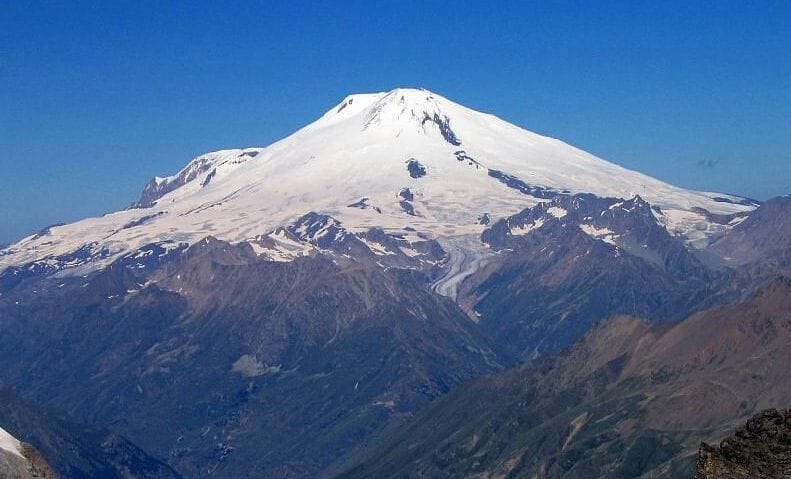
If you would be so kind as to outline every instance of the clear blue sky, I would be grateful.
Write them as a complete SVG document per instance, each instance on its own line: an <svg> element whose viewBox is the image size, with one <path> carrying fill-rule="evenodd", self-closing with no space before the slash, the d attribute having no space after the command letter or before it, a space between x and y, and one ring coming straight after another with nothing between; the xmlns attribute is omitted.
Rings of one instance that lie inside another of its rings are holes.
<svg viewBox="0 0 791 479"><path fill-rule="evenodd" d="M172 174L199 153L224 148L266 145L315 119L349 93L388 90L398 86L422 86L475 109L490 112L531 130L559 138L609 160L683 186L764 198L791 192L791 2L682 1L678 2L406 2L173 2L135 1L99 2L5 2L0 13L0 242L16 239L44 226L118 209L132 202L150 176Z"/></svg>

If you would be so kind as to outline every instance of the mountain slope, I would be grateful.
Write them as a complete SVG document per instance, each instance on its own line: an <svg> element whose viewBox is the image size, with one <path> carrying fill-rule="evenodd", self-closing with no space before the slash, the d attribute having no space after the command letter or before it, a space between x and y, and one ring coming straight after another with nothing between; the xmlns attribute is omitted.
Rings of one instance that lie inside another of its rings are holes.
<svg viewBox="0 0 791 479"><path fill-rule="evenodd" d="M791 388L786 365L791 359L791 279L781 279L766 287L750 301L729 307L712 309L675 324L655 326L634 318L620 317L602 324L564 354L538 361L467 384L429 406L354 469L338 477L469 477L473 478L518 477L579 478L588 477L692 477L692 456L701 440L717 439L754 412L789 401Z"/></svg>
<svg viewBox="0 0 791 479"><path fill-rule="evenodd" d="M336 461L460 383L499 368L499 359L475 327L452 301L430 292L426 277L411 270L384 270L374 264L319 255L288 262L271 262L257 256L248 244L235 245L209 238L167 262L149 276L138 276L151 270L117 265L84 278L56 279L48 283L21 284L0 300L0 355L9 358L4 365L3 378L42 402L59 407L85 422L109 424L140 445L162 457L187 476L252 477L313 477Z"/></svg>
<svg viewBox="0 0 791 479"><path fill-rule="evenodd" d="M32 405L9 388L0 386L0 423L25 441L20 448L20 454L33 466L26 469L33 472L32 477L57 477L63 479L101 478L148 479L180 477L170 467L149 455L122 437L100 428L88 426L73 421L60 414ZM0 477L16 477L12 475L4 476L0 467ZM0 450L2 447L2 438L0 438Z"/></svg>
<svg viewBox="0 0 791 479"><path fill-rule="evenodd" d="M742 280L746 285L760 283L775 276L791 274L791 195L768 200L722 237L709 246L705 252L712 263L740 271L743 276Z"/></svg>
<svg viewBox="0 0 791 479"><path fill-rule="evenodd" d="M638 197L626 200L589 195L561 195L495 223L483 233L483 239L497 255L486 267L471 275L462 286L462 294L477 321L497 345L521 360L564 348L600 320L618 314L638 315L656 321L680 319L692 312L726 300L727 295L718 291L713 282L717 273L706 268L688 248L661 225L662 211Z"/></svg>
<svg viewBox="0 0 791 479"><path fill-rule="evenodd" d="M772 257L785 259L788 255L788 250L791 243L791 223L783 220L791 215L791 196L771 198L747 218L734 227L733 230L712 245L710 250L721 255L727 263L742 265Z"/></svg>

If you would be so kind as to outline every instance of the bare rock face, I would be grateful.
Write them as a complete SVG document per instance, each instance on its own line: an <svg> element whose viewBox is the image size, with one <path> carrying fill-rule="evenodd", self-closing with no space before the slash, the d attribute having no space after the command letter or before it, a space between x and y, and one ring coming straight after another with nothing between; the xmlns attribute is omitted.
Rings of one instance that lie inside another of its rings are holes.
<svg viewBox="0 0 791 479"><path fill-rule="evenodd" d="M5 479L56 479L59 477L35 448L30 445L22 442L18 453L11 452L7 450L0 448L0 478Z"/></svg>
<svg viewBox="0 0 791 479"><path fill-rule="evenodd" d="M38 450L27 444L23 444L23 454L28 460L30 464L29 472L31 476L40 479L56 479L60 477L51 467Z"/></svg>
<svg viewBox="0 0 791 479"><path fill-rule="evenodd" d="M744 428L739 429L734 435L723 440L718 449L702 442L699 452L694 479L768 479L791 478L791 410L779 411L775 409L770 409L760 413L749 420Z"/></svg>

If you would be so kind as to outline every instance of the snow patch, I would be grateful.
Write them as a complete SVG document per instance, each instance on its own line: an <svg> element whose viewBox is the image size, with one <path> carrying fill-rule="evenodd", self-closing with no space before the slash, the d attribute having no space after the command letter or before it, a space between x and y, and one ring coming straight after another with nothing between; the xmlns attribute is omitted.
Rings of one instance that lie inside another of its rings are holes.
<svg viewBox="0 0 791 479"><path fill-rule="evenodd" d="M4 450L20 457L24 458L24 455L22 453L22 447L20 441L14 437L0 426L0 449Z"/></svg>
<svg viewBox="0 0 791 479"><path fill-rule="evenodd" d="M281 371L281 365L273 366L267 366L261 362L254 355L244 354L232 365L232 371L238 373L244 377L250 378L270 374L275 374Z"/></svg>
<svg viewBox="0 0 791 479"><path fill-rule="evenodd" d="M703 214L693 211L689 211L677 209L663 209L661 214L653 213L659 223L665 227L670 233L676 236L683 237L685 242L691 247L699 249L705 248L710 242L712 237L722 234L725 229L732 228L736 224L730 224L726 226L716 224L709 221Z"/></svg>
<svg viewBox="0 0 791 479"><path fill-rule="evenodd" d="M579 227L584 233L593 238L615 246L618 246L615 240L620 237L612 231L606 228L598 228L592 225L584 224L580 224Z"/></svg>
<svg viewBox="0 0 791 479"><path fill-rule="evenodd" d="M412 248L403 247L403 246L398 248L402 251L402 253L411 258L417 257L422 255L422 253Z"/></svg>
<svg viewBox="0 0 791 479"><path fill-rule="evenodd" d="M279 229L263 237L260 236L247 241L257 256L263 256L274 262L290 262L299 257L310 255L309 254L316 249L311 245L292 240L283 229Z"/></svg>
<svg viewBox="0 0 791 479"><path fill-rule="evenodd" d="M516 236L522 236L526 235L535 230L539 229L544 223L544 219L540 218L533 223L530 223L522 225L515 225L510 227L509 231L511 235Z"/></svg>
<svg viewBox="0 0 791 479"><path fill-rule="evenodd" d="M381 256L386 256L397 255L395 251L388 250L386 246L380 243L360 237L357 238L362 242L375 254Z"/></svg>
<svg viewBox="0 0 791 479"><path fill-rule="evenodd" d="M565 217L568 213L568 211L563 208L555 206L554 206L547 209L547 213L548 213L558 219Z"/></svg>

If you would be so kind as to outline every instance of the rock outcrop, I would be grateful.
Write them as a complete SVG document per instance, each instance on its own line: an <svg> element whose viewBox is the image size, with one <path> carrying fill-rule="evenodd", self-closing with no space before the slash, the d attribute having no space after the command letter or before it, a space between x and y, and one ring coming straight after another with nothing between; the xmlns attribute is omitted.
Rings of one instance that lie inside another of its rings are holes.
<svg viewBox="0 0 791 479"><path fill-rule="evenodd" d="M0 427L0 479L56 479L59 477L50 466L40 453L31 445L21 442Z"/></svg>
<svg viewBox="0 0 791 479"><path fill-rule="evenodd" d="M791 410L779 411L775 409L768 409L751 418L744 427L738 430L734 435L723 440L718 448L701 443L694 479L768 479L791 478Z"/></svg>

